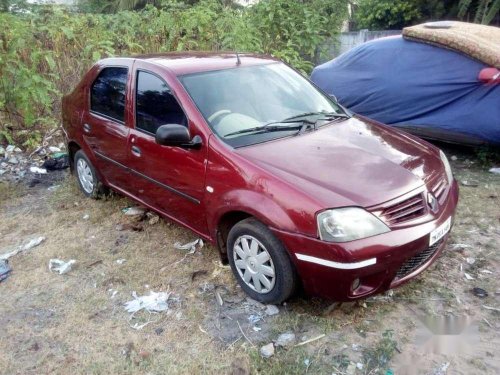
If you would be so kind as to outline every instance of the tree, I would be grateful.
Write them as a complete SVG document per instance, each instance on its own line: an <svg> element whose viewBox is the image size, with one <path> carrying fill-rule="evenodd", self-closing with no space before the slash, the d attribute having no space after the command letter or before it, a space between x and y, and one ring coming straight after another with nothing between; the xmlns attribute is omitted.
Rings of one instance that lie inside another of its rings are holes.
<svg viewBox="0 0 500 375"><path fill-rule="evenodd" d="M473 22L485 24L489 24L499 15L500 11L500 0L460 0L458 6L458 18L468 20L473 17Z"/></svg>
<svg viewBox="0 0 500 375"><path fill-rule="evenodd" d="M388 29L400 29L420 19L422 15L415 1L407 0L360 0L358 8L355 14L355 18L359 29L383 30Z"/></svg>

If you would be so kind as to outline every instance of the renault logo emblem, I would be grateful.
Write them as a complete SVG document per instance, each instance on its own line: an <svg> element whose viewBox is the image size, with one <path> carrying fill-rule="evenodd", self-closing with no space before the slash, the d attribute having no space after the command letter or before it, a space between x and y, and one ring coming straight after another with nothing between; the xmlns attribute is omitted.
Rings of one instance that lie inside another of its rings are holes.
<svg viewBox="0 0 500 375"><path fill-rule="evenodd" d="M438 202L436 198L430 193L428 193L427 197L427 201L430 208L433 213L436 213L438 209Z"/></svg>

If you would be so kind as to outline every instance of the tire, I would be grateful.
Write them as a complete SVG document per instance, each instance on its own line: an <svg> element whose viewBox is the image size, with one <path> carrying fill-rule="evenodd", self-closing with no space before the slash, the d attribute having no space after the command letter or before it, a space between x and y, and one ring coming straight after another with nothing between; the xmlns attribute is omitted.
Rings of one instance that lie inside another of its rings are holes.
<svg viewBox="0 0 500 375"><path fill-rule="evenodd" d="M268 304L278 304L288 299L294 293L298 283L298 277L287 251L266 225L253 218L249 218L239 222L229 232L227 245L229 262L232 270L239 284L250 297L260 302Z"/></svg>
<svg viewBox="0 0 500 375"><path fill-rule="evenodd" d="M90 161L83 151L79 149L76 153L74 157L75 174L78 182L79 187L85 196L96 199L103 195L105 195L108 193L108 189L102 184L97 174L95 169Z"/></svg>

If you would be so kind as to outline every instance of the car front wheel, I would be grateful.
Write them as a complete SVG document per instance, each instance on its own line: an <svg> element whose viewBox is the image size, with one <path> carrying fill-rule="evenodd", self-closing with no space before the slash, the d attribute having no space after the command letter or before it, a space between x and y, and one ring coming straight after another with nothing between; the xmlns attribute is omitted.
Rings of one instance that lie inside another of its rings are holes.
<svg viewBox="0 0 500 375"><path fill-rule="evenodd" d="M295 290L297 283L297 275L287 252L282 244L264 224L253 218L249 218L238 223L230 230L228 238L228 255L231 268L243 290L252 298L260 302L278 304L289 298Z"/></svg>
<svg viewBox="0 0 500 375"><path fill-rule="evenodd" d="M106 189L102 184L97 176L95 169L83 151L79 150L75 155L74 160L75 172L80 190L88 197L96 198L101 195L106 193Z"/></svg>

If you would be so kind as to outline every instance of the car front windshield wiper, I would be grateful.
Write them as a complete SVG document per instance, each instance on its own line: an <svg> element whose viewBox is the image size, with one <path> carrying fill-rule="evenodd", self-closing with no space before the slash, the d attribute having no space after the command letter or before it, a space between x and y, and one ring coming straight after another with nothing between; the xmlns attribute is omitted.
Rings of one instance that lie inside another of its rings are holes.
<svg viewBox="0 0 500 375"><path fill-rule="evenodd" d="M308 117L317 115L321 115L325 117L325 121L326 120L333 118L351 118L347 114L334 112L318 111L320 112L308 112L296 115L295 115L284 120L282 121L285 122L298 119L299 119L303 117ZM321 120L323 119L319 119L317 120Z"/></svg>
<svg viewBox="0 0 500 375"><path fill-rule="evenodd" d="M274 125L280 123L287 123L283 121L276 122L272 122L259 126L241 130L229 133L224 135L224 137L243 134L254 133L258 133L275 132L280 131L299 130L303 127L302 123L305 121L296 120L294 121L288 121L288 123L293 123L297 123L297 125L286 125L282 126Z"/></svg>
<svg viewBox="0 0 500 375"><path fill-rule="evenodd" d="M317 122L321 120L329 120L337 118L350 118L347 114L332 112L307 112L284 119L280 121L272 121L260 126L249 128L226 134L223 136L226 137L236 135L252 133L261 133L283 131L294 130L298 130L298 134L302 133L308 125L312 125L315 130ZM300 118L305 117L314 116L312 115L321 115L325 118L319 118L314 121ZM279 126L276 124L290 124L295 122L299 125L289 125Z"/></svg>

